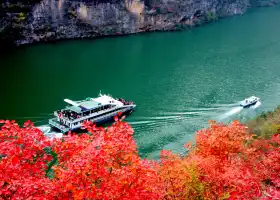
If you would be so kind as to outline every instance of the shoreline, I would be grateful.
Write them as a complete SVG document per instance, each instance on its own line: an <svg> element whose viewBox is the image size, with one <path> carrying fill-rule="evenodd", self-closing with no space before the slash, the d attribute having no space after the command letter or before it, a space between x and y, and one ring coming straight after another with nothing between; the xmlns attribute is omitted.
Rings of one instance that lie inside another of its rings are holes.
<svg viewBox="0 0 280 200"><path fill-rule="evenodd" d="M214 20L204 21L205 22L198 24L186 25L182 28L172 29L159 30L161 29L155 30L141 31L129 33L116 34L100 35L85 37L62 38L48 39L47 40L35 41L28 43L23 43L19 44L15 43L4 46L10 48L11 50L14 49L23 48L36 45L49 44L54 44L64 42L73 41L92 40L92 41L97 40L109 38L125 37L141 35L155 33L176 32L190 31L193 29L208 25L216 22L222 20L232 17L236 17L244 14L246 13L241 13L243 14L238 14L226 17L218 17L220 18Z"/></svg>
<svg viewBox="0 0 280 200"><path fill-rule="evenodd" d="M149 15L146 12L144 17L153 19L153 17L159 18L154 25L149 22L139 22L131 27L125 28L121 27L132 21L125 21L119 24L106 25L102 26L94 26L78 18L71 18L68 24L62 24L56 30L48 29L38 32L27 32L31 30L27 27L33 23L22 22L20 29L15 30L17 34L21 34L21 39L17 38L19 36L10 36L10 40L2 42L1 47L10 48L10 49L42 44L54 44L67 41L84 40L92 40L119 37L132 36L140 34L147 34L155 32L172 32L187 31L228 18L242 15L253 9L256 9L269 6L265 5L261 6L251 5L243 7L241 6L238 12L232 10L227 13L222 14L217 12L213 12L204 11L196 16L194 14L190 17L183 18L176 15L179 13L169 13L171 17L165 22L167 14L161 14ZM36 22L40 27L38 28L45 28L49 26L48 24L43 24L41 25ZM268 7L275 7L278 2L271 1L275 3ZM121 32L117 31L121 29Z"/></svg>
<svg viewBox="0 0 280 200"><path fill-rule="evenodd" d="M18 13L6 11L10 17L6 18L6 22L9 22L9 29L1 32L2 45L9 45L13 43L15 47L37 44L48 43L56 43L57 41L93 39L140 34L154 32L168 32L189 30L204 25L223 19L244 14L249 10L257 7L256 2L250 2L247 0L227 2L209 2L209 0L203 0L203 6L194 0L187 2L180 0L177 2L158 2L158 4L148 5L144 2L140 1L132 1L132 6L125 2L113 3L104 3L94 4L89 2L85 2L81 5L78 1L67 0L60 5L62 7L51 6L54 0L42 0L38 3L33 5L29 4L30 10L24 13ZM266 4L271 6L276 5L278 0L269 0Z"/></svg>

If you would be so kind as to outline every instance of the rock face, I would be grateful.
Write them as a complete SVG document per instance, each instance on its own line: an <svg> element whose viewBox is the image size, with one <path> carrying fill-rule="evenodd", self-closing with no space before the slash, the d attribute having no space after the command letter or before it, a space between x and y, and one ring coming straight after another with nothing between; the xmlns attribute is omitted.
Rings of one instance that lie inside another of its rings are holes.
<svg viewBox="0 0 280 200"><path fill-rule="evenodd" d="M35 4L26 16L26 20L20 21L20 35L15 42L17 45L26 44L37 42L51 41L60 39L81 38L89 38L101 36L130 34L134 33L152 31L180 30L199 25L223 17L245 13L252 3L250 0L146 0L142 1L134 0L85 0L81 1L77 0L43 0ZM275 5L275 0L270 1L266 1L252 2L256 5Z"/></svg>

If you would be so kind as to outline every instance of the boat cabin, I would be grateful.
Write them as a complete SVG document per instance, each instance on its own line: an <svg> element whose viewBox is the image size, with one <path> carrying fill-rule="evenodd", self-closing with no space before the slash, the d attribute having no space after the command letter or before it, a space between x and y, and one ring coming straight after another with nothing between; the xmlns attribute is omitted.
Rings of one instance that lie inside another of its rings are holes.
<svg viewBox="0 0 280 200"><path fill-rule="evenodd" d="M55 116L57 116L59 121L63 123L68 125L77 121L80 121L87 117L91 116L91 114L95 114L109 110L119 105L121 106L123 104L120 102L118 102L112 99L113 100L104 101L104 99L98 99L99 101L93 100L95 99L89 99L91 100L80 101L82 102L78 102L77 101L78 105L73 105L62 110L59 110L55 112Z"/></svg>
<svg viewBox="0 0 280 200"><path fill-rule="evenodd" d="M101 95L96 98L87 98L86 100L78 101L73 101L68 99L64 99L65 103L71 104L64 109L60 110L54 112L55 118L49 120L50 125L59 129L64 132L75 129L80 127L82 123L86 120L96 121L95 122L104 120L109 118L115 115L119 112L130 110L134 108L133 102L127 101L123 99L115 99L109 96L105 95Z"/></svg>

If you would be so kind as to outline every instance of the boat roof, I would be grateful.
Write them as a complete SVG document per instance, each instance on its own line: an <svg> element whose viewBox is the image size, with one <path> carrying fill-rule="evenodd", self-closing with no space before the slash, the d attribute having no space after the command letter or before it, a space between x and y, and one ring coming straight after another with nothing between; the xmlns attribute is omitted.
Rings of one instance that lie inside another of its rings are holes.
<svg viewBox="0 0 280 200"><path fill-rule="evenodd" d="M77 113L81 113L82 111L83 110L79 107L75 106L70 106L72 107L68 107L68 109Z"/></svg>
<svg viewBox="0 0 280 200"><path fill-rule="evenodd" d="M258 97L254 96L252 96L247 98L245 99L256 99Z"/></svg>
<svg viewBox="0 0 280 200"><path fill-rule="evenodd" d="M77 113L80 113L89 110L91 110L98 107L102 105L113 104L117 104L122 105L122 103L115 99L110 96L106 95L100 95L99 97L95 98L86 98L88 99L83 101L77 102L73 102L78 104L79 105L71 104L73 105L67 108ZM71 103L71 100L70 101Z"/></svg>
<svg viewBox="0 0 280 200"><path fill-rule="evenodd" d="M83 101L79 103L79 106L73 106L69 107L69 109L77 113L80 113L84 111L93 109L99 107L101 104L102 106L102 104L93 100L89 100L91 101Z"/></svg>
<svg viewBox="0 0 280 200"><path fill-rule="evenodd" d="M107 95L102 95L96 98L92 99L93 100L102 104L103 105L111 103L118 103L118 101L111 97Z"/></svg>

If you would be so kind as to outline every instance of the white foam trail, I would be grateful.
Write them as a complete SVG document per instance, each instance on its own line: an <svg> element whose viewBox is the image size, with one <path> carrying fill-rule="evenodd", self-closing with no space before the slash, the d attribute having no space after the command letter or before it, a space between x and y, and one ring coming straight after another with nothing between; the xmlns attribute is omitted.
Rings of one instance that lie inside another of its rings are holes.
<svg viewBox="0 0 280 200"><path fill-rule="evenodd" d="M191 112L196 111L202 111L215 110L219 108L211 107L203 107L201 108L187 108L186 112L187 111Z"/></svg>
<svg viewBox="0 0 280 200"><path fill-rule="evenodd" d="M229 104L212 104L213 107L218 107L216 108L215 109L222 107L231 107L236 106L239 104L237 103L233 103Z"/></svg>
<svg viewBox="0 0 280 200"><path fill-rule="evenodd" d="M255 109L261 106L261 102L259 101L254 105L253 104L252 108Z"/></svg>
<svg viewBox="0 0 280 200"><path fill-rule="evenodd" d="M55 138L62 138L63 137L63 133L53 132L49 132L45 134L46 136L52 139Z"/></svg>
<svg viewBox="0 0 280 200"><path fill-rule="evenodd" d="M51 130L51 127L46 125L42 125L44 126L38 126L37 128L41 130L42 132L46 134L47 133Z"/></svg>
<svg viewBox="0 0 280 200"><path fill-rule="evenodd" d="M44 134L45 135L50 138L52 139L55 138L59 138L63 137L63 134L59 132L54 132L52 131L51 133L51 127L47 125L44 125L36 127L41 130Z"/></svg>
<svg viewBox="0 0 280 200"><path fill-rule="evenodd" d="M189 112L171 112L168 114L179 115L196 115L201 113L202 112L198 112L192 111L194 112L191 111Z"/></svg>
<svg viewBox="0 0 280 200"><path fill-rule="evenodd" d="M150 117L150 119L158 120L163 119L173 119L180 118L180 116L160 116L156 117Z"/></svg>
<svg viewBox="0 0 280 200"><path fill-rule="evenodd" d="M242 111L243 109L244 108L240 106L235 108L234 108L231 110L222 115L221 114L220 120L223 119L224 119L238 113Z"/></svg>
<svg viewBox="0 0 280 200"><path fill-rule="evenodd" d="M132 122L127 122L131 125L135 125L142 124L149 124L155 122L153 121L136 121Z"/></svg>

